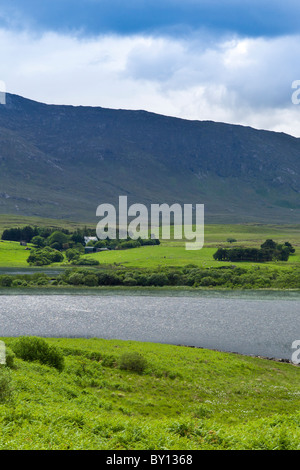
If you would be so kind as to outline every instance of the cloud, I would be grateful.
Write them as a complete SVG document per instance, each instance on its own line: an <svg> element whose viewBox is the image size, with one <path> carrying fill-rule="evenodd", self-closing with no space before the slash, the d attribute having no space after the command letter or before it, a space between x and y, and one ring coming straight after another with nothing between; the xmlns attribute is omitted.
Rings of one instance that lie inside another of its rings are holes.
<svg viewBox="0 0 300 470"><path fill-rule="evenodd" d="M127 62L127 73L133 80L155 83L162 95L168 96L178 110L178 115L192 119L205 119L222 120L271 129L289 131L300 136L300 107L296 110L291 101L291 84L298 77L297 52L300 36L287 36L289 37L268 39L262 38L238 38L218 40L205 47L205 38L183 41L164 39L154 39L135 45L129 54Z"/></svg>
<svg viewBox="0 0 300 470"><path fill-rule="evenodd" d="M36 31L54 31L62 33L72 30L82 31L84 35L111 34L125 35L134 34L156 34L176 37L192 30L204 29L222 32L231 32L244 36L252 37L267 36L272 37L280 35L300 33L299 17L300 7L298 0L236 0L127 0L61 0L15 0L11 2L0 0L1 10L5 16L5 21L19 30L29 28Z"/></svg>
<svg viewBox="0 0 300 470"><path fill-rule="evenodd" d="M19 32L3 29L0 33L1 72L0 79L6 83L7 91L46 103L98 106L113 108L139 109L187 119L221 121L286 132L300 137L300 106L292 105L292 81L299 79L297 60L297 46L300 36L289 36L278 38L247 38L234 35L214 36L202 32L194 33L188 38L176 38L153 35L101 35L89 37L51 32L37 35L27 31Z"/></svg>

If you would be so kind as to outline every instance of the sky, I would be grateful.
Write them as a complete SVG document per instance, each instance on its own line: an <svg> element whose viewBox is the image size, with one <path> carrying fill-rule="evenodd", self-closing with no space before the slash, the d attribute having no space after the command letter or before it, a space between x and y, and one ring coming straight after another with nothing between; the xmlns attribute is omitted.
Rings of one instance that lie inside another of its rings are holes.
<svg viewBox="0 0 300 470"><path fill-rule="evenodd" d="M92 106L119 109L138 109L191 120L212 120L283 132L300 137L300 72L300 1L291 0L157 0L0 0L0 89L45 103Z"/></svg>

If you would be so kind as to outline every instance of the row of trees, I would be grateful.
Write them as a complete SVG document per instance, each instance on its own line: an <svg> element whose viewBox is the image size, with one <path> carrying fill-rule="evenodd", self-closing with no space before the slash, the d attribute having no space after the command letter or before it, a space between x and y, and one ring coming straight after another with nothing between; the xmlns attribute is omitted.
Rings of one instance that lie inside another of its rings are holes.
<svg viewBox="0 0 300 470"><path fill-rule="evenodd" d="M27 259L28 263L33 266L42 266L49 265L53 263L63 262L65 258L64 259L64 254L60 251L49 247L45 247L41 249L35 249L31 250L29 257ZM65 253L67 260L74 265L87 266L96 266L100 264L99 261L91 258L82 258L80 252L74 249L68 249Z"/></svg>
<svg viewBox="0 0 300 470"><path fill-rule="evenodd" d="M217 268L165 268L153 270L126 268L95 269L79 267L65 270L61 274L52 276L42 273L11 275L0 275L0 286L9 287L58 286L56 287L73 286L93 287L104 286L154 286L158 287L169 286L185 286L205 288L246 289L258 289L279 288L300 289L300 268L280 270L270 266L245 268L229 266Z"/></svg>
<svg viewBox="0 0 300 470"><path fill-rule="evenodd" d="M278 244L272 240L268 239L258 248L247 248L243 247L229 248L219 248L213 256L215 260L221 261L225 261L236 262L242 261L263 262L276 260L281 261L288 261L290 255L296 251L293 247L288 241L283 244Z"/></svg>
<svg viewBox="0 0 300 470"><path fill-rule="evenodd" d="M31 226L27 226L19 228L5 229L2 235L2 240L15 241L24 241L28 243L32 243L36 247L41 249L47 246L54 249L61 250L66 250L70 248L75 248L82 252L84 251L83 247L85 246L85 237L96 237L95 229L87 228L89 227L77 228L72 234L68 229ZM160 241L155 239L142 239L140 236L137 240L133 240L129 237L124 240L119 238L119 234L117 231L117 239L112 239L108 238L105 240L91 241L87 244L96 248L123 249L133 248L146 245L156 245L160 243Z"/></svg>
<svg viewBox="0 0 300 470"><path fill-rule="evenodd" d="M6 229L3 231L1 239L11 241L24 241L31 244L33 237L39 237L44 240L48 238L54 232L58 231L62 233L67 237L71 233L67 229L59 228L42 227L34 226L28 226Z"/></svg>
<svg viewBox="0 0 300 470"><path fill-rule="evenodd" d="M141 246L154 245L159 245L160 243L159 239L143 239L140 237L135 240L131 239L129 236L125 239L120 239L117 235L117 239L112 239L108 238L104 240L93 241L89 241L87 245L96 248L94 249L101 248L106 248L111 250L120 249L124 249L137 248Z"/></svg>

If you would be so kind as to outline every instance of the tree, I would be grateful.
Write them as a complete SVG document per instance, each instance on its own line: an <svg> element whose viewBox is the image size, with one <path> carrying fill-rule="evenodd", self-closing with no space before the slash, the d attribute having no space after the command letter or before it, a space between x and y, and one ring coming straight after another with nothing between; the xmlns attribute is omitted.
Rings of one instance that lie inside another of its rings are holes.
<svg viewBox="0 0 300 470"><path fill-rule="evenodd" d="M295 253L295 249L291 244L290 242L285 242L284 247L287 247L289 251L289 253L293 254Z"/></svg>
<svg viewBox="0 0 300 470"><path fill-rule="evenodd" d="M21 241L21 229L19 228L13 228L9 229L6 229L4 230L1 238L3 239L1 240L17 241Z"/></svg>
<svg viewBox="0 0 300 470"><path fill-rule="evenodd" d="M60 231L55 231L48 237L47 241L48 245L52 246L54 243L59 245L60 247L61 250L63 246L63 245L67 244L69 240L69 237L64 233Z"/></svg>
<svg viewBox="0 0 300 470"><path fill-rule="evenodd" d="M76 229L76 231L72 234L71 238L75 243L79 243L83 245L84 245L84 235L82 230L78 229Z"/></svg>
<svg viewBox="0 0 300 470"><path fill-rule="evenodd" d="M65 254L69 262L71 262L73 260L78 260L80 258L80 254L78 250L72 249L68 249Z"/></svg>
<svg viewBox="0 0 300 470"><path fill-rule="evenodd" d="M266 249L275 250L277 246L276 241L275 243L272 239L268 239L261 245L261 249Z"/></svg>
<svg viewBox="0 0 300 470"><path fill-rule="evenodd" d="M256 248L232 248L228 249L220 248L215 252L213 256L215 260L222 261L231 261L233 262L244 261L263 262L275 260L286 261L288 260L290 253L293 248L287 241L285 245L276 244L273 240L269 239L262 244L260 249Z"/></svg>
<svg viewBox="0 0 300 470"><path fill-rule="evenodd" d="M36 235L37 235L37 229L35 229L30 226L26 226L21 229L21 239L27 242L31 242L32 238Z"/></svg>
<svg viewBox="0 0 300 470"><path fill-rule="evenodd" d="M44 238L41 236L34 236L31 241L31 243L32 243L36 246L40 248L43 247L45 247L46 243Z"/></svg>
<svg viewBox="0 0 300 470"><path fill-rule="evenodd" d="M227 249L219 248L215 254L214 252L213 258L218 261L223 261L228 260L228 251Z"/></svg>
<svg viewBox="0 0 300 470"><path fill-rule="evenodd" d="M32 250L27 260L27 262L31 265L39 266L48 265L55 262L59 262L63 261L64 257L62 253L49 247L46 247L42 249Z"/></svg>

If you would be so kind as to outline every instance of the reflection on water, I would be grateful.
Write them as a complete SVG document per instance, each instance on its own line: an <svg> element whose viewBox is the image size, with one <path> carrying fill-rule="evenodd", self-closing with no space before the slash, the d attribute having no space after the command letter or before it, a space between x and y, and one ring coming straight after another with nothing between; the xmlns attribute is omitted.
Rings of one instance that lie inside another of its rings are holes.
<svg viewBox="0 0 300 470"><path fill-rule="evenodd" d="M47 337L98 337L110 339L132 340L195 346L254 355L290 359L293 351L291 347L293 341L300 339L300 296L299 292L241 291L190 291L145 289L62 290L21 290L1 289L0 294L0 336L34 335Z"/></svg>

